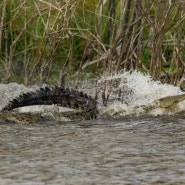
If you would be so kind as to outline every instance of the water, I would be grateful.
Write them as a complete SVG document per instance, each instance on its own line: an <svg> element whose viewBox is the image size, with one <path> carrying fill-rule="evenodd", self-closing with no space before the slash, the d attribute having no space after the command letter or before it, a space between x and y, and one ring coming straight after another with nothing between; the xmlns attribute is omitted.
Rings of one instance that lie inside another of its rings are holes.
<svg viewBox="0 0 185 185"><path fill-rule="evenodd" d="M11 184L17 185L24 184L53 184L80 184L81 185L96 184L183 184L185 180L185 120L182 116L176 117L168 116L154 117L146 116L144 117L129 117L113 119L111 118L100 118L96 120L67 123L54 123L54 122L30 125L10 124L0 124L0 149L1 153L0 158L0 185Z"/></svg>
<svg viewBox="0 0 185 185"><path fill-rule="evenodd" d="M140 72L126 73L106 77L99 80L100 88L102 83L109 80L118 84L112 90L107 108L102 106L100 96L98 106L101 114L97 120L73 122L45 122L34 124L15 124L0 122L0 185L12 184L17 185L44 185L48 184L57 185L74 185L116 184L124 184L128 185L137 184L167 184L184 184L185 180L185 114L175 114L185 109L185 101L176 102L175 107L171 106L168 111L160 108L158 103L160 98L182 94L179 88L153 81L148 75L143 76ZM0 97L2 100L0 107L1 109L12 99L22 92L27 92L38 88L38 86L27 88L21 85L15 84L0 85ZM152 107L150 112L155 112L155 114L143 112L143 107ZM121 103L117 101L118 95L118 90L121 90ZM29 108L22 108L25 110L29 111ZM90 92L92 95L92 88Z"/></svg>

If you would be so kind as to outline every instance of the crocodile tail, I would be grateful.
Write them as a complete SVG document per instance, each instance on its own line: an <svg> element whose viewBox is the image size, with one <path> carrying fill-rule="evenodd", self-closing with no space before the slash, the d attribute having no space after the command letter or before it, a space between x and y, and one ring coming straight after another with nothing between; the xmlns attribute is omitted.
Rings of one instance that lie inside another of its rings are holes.
<svg viewBox="0 0 185 185"><path fill-rule="evenodd" d="M82 92L77 91L62 87L54 86L55 87L51 87L45 86L47 87L42 87L37 90L34 92L28 92L21 95L9 102L3 109L3 111L10 111L16 108L25 106L38 105L49 105L56 104L60 106L65 107L76 109L82 111L80 112L84 114L86 113L90 114L88 117L94 116L94 118L96 113L97 115L97 110L96 105L97 105L96 101L86 94Z"/></svg>

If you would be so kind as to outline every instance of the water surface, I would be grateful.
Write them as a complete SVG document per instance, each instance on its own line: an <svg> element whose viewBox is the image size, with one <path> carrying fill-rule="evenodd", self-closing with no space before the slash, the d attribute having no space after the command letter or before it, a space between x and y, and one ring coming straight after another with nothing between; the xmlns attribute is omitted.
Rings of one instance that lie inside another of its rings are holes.
<svg viewBox="0 0 185 185"><path fill-rule="evenodd" d="M17 185L23 184L27 185L34 184L38 185L47 184L76 184L80 185L97 184L181 184L185 183L185 120L183 116L171 116L151 117L150 116L133 118L129 117L124 117L116 119L110 118L100 118L96 120L66 123L58 123L52 122L29 125L23 124L10 124L0 123L0 149L1 153L0 158L0 185L11 184Z"/></svg>

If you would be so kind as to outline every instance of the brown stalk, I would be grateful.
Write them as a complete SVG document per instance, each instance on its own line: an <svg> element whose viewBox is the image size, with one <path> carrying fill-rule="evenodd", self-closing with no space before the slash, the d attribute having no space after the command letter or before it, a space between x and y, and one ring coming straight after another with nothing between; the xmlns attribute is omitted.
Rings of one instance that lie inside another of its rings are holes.
<svg viewBox="0 0 185 185"><path fill-rule="evenodd" d="M1 13L0 26L0 53L1 55L2 41L2 37L4 22L5 17L6 5L6 0L3 0Z"/></svg>

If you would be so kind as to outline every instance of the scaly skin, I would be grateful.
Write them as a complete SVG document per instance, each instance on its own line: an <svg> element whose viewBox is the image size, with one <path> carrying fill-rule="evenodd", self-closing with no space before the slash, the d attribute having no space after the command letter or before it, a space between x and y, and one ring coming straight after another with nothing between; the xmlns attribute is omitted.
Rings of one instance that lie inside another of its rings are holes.
<svg viewBox="0 0 185 185"><path fill-rule="evenodd" d="M18 122L31 123L38 122L44 120L54 120L59 121L63 120L63 117L67 118L70 120L86 120L96 118L97 114L96 101L89 96L81 92L76 91L74 90L70 90L66 88L54 87L46 87L38 89L36 92L30 92L23 94L9 102L8 105L5 106L0 114L0 118L7 121L14 122ZM63 107L66 107L75 109L77 111L71 111L59 113L52 113L52 115L45 115L42 113L36 113L32 112L24 113L12 112L13 109L25 106L36 105L53 105L51 104L56 104Z"/></svg>

